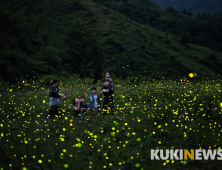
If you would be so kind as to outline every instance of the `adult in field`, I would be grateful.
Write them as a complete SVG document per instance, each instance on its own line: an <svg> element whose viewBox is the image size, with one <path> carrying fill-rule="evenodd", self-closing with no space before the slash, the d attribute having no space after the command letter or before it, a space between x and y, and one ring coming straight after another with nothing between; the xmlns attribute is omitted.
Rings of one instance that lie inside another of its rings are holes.
<svg viewBox="0 0 222 170"><path fill-rule="evenodd" d="M111 98L112 103L111 101L112 107L113 109L114 107L114 98L113 100L114 96L114 91L115 89L113 81L111 77L110 78L110 73L108 72L106 72L105 76L106 77L104 78L109 80L109 85L111 85L113 89L113 92Z"/></svg>
<svg viewBox="0 0 222 170"><path fill-rule="evenodd" d="M58 87L59 85L59 80L55 79L53 81L53 85L50 87L49 92L50 93L49 96L49 104L50 110L49 108L50 112L50 118L54 118L56 114L57 116L58 114L58 109L59 109L61 104L61 100L60 97L62 97L66 99L67 97L58 92L60 91Z"/></svg>
<svg viewBox="0 0 222 170"><path fill-rule="evenodd" d="M103 86L100 92L101 96L102 94L104 95L103 108L103 113L104 115L108 115L108 113L109 113L113 114L113 96L112 98L113 92L113 88L111 84L110 84L108 79L104 79L103 82Z"/></svg>

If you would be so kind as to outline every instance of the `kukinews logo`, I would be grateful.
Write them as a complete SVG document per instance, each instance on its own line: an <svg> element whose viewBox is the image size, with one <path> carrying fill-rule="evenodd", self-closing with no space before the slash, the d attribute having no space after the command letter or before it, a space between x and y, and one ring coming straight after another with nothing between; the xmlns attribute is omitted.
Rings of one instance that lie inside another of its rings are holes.
<svg viewBox="0 0 222 170"><path fill-rule="evenodd" d="M207 149L209 150L201 149L191 149L190 151L186 149L151 149L151 160L188 160L188 156L190 159L191 160L222 160L222 149L216 150L218 149Z"/></svg>

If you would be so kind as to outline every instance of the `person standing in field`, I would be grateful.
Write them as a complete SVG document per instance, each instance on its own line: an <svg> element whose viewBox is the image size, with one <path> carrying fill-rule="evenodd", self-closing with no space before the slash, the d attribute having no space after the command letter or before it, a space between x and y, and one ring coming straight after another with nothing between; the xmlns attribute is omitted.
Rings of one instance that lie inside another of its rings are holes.
<svg viewBox="0 0 222 170"><path fill-rule="evenodd" d="M49 96L49 104L50 110L49 108L50 114L50 118L54 118L56 113L57 116L58 114L58 109L59 109L61 104L61 100L60 97L62 97L66 99L67 97L58 92L60 91L58 87L59 85L59 80L55 79L53 81L53 85L50 87L49 92L50 93Z"/></svg>
<svg viewBox="0 0 222 170"><path fill-rule="evenodd" d="M108 115L109 111L112 115L113 113L113 96L112 98L113 93L113 89L112 84L111 86L108 79L104 79L103 82L103 86L100 92L101 95L104 94L103 110L103 114L106 115Z"/></svg>
<svg viewBox="0 0 222 170"><path fill-rule="evenodd" d="M97 115L100 110L100 99L99 95L96 94L96 89L97 91L96 87L92 87L91 90L91 92L89 96L90 102L88 106L89 110L90 108L91 113L93 113Z"/></svg>
<svg viewBox="0 0 222 170"><path fill-rule="evenodd" d="M111 85L113 89L111 99L112 103L111 101L112 108L114 108L114 98L113 100L114 96L114 91L115 89L113 81L111 77L110 78L110 73L108 72L106 72L105 76L106 77L104 78L109 80L109 85Z"/></svg>

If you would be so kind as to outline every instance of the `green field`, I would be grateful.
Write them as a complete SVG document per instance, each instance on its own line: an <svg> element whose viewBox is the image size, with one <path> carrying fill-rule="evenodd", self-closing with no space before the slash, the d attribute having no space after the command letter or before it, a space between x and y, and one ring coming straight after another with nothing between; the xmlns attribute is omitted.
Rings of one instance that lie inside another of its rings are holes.
<svg viewBox="0 0 222 170"><path fill-rule="evenodd" d="M209 80L198 82L190 82L186 79L179 81L162 81L144 82L138 85L130 85L125 81L115 80L116 87L114 99L115 105L114 110L115 116L109 115L105 116L101 114L97 116L88 115L89 121L76 122L73 118L72 100L76 96L82 95L86 97L86 102L89 103L88 95L92 86L90 79L69 79L65 81L61 78L60 86L62 93L66 95L68 99L62 99L62 104L63 118L48 119L48 87L38 87L38 90L28 91L18 91L10 85L7 92L1 92L0 97L0 170L15 169L30 170L51 169L55 170L62 169L122 169L126 170L135 169L145 170L156 169L172 170L181 169L217 169L222 165L221 161L194 161L190 160L186 161L151 161L150 150L158 148L167 149L221 149L222 117L221 113L222 105L221 90L222 80ZM25 81L16 88L25 90L25 87L41 85L42 81L29 83ZM98 81L95 85L100 90L102 84Z"/></svg>

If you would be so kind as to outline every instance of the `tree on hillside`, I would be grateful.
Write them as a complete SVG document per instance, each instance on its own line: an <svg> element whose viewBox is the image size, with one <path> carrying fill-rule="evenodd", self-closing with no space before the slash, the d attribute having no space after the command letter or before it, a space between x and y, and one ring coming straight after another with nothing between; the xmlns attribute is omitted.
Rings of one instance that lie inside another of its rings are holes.
<svg viewBox="0 0 222 170"><path fill-rule="evenodd" d="M191 17L194 15L192 13L190 9L188 12L188 16Z"/></svg>
<svg viewBox="0 0 222 170"><path fill-rule="evenodd" d="M188 13L186 9L183 9L182 13L186 15L188 15Z"/></svg>
<svg viewBox="0 0 222 170"><path fill-rule="evenodd" d="M171 13L176 13L176 10L171 6L170 6L165 10Z"/></svg>

